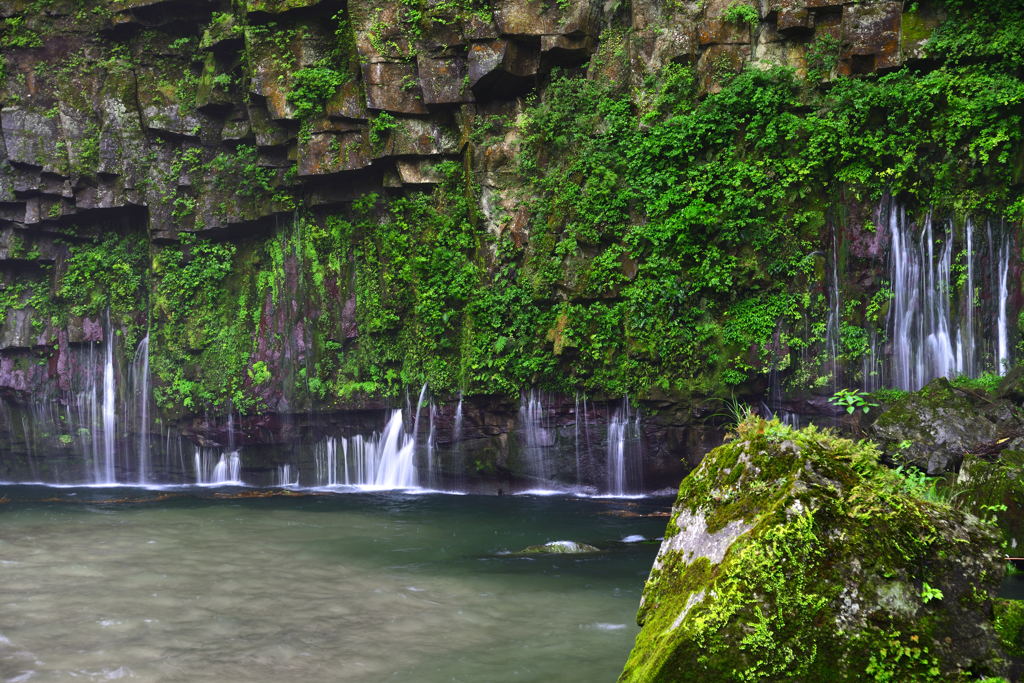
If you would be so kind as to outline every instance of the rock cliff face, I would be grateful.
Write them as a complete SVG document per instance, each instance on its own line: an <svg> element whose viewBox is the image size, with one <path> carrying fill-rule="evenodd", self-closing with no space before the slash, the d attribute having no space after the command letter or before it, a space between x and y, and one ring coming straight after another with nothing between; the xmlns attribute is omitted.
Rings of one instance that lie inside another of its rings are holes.
<svg viewBox="0 0 1024 683"><path fill-rule="evenodd" d="M749 417L726 444L714 450L683 482L664 541L644 591L639 617L642 629L620 681L733 680L968 680L1005 673L1006 663L993 624L993 599L1004 572L994 527L953 508L922 501L903 488L897 475L878 464L878 450L865 443L857 444L809 429L801 431Z"/></svg>
<svg viewBox="0 0 1024 683"><path fill-rule="evenodd" d="M679 307L724 319L709 303L720 294L669 282L650 285L667 309L637 302L629 324L645 329L649 343L604 323L601 312L622 302L622 284L647 278L652 261L613 228L593 239L571 233L568 217L537 212L537 179L555 178L535 145L532 167L522 161L537 98L566 76L607 87L650 116L667 106L684 71L688 85L676 110L721 92L744 68L790 67L810 84L937 62L924 47L947 13L942 3L820 0L663 2L570 0L339 1L323 0L12 0L1 4L3 65L0 116L0 271L4 282L0 334L0 387L13 403L54 402L80 414L101 380L103 347L113 345L113 384L119 406L137 403L132 361L145 339L156 413L201 441L225 441L220 417L232 410L262 415L382 408L387 400L428 380L453 416L456 392L477 395L485 413L514 414L501 400L539 384L610 400L643 387L644 406L663 415L650 423L652 442L700 442L688 425L719 410L708 400L726 363L750 374L740 392L759 396L788 364L763 359L815 354L760 323L754 342L740 322L727 358L707 360L710 376L659 381L649 368L686 366L685 356L657 348ZM840 238L852 257L873 263L853 288L868 297L878 290L884 254L870 245L874 204L851 195L842 199ZM815 250L835 234L816 219L789 217L803 232L804 271L793 286L818 300L826 274ZM757 317L788 320L796 310L756 294ZM562 187L603 178L614 187L616 173L590 170L568 174ZM51 419L47 438L74 437L73 430ZM731 263L756 260L737 241ZM644 224L639 201L621 219ZM830 213L829 198L818 197L815 216ZM708 326L694 319L696 349ZM737 320L750 311L737 304L727 313ZM587 136L572 133L559 139L582 144ZM620 219L594 218L603 227Z"/></svg>
<svg viewBox="0 0 1024 683"><path fill-rule="evenodd" d="M11 229L57 230L68 223L126 221L158 240L175 239L181 231L251 230L275 217L289 217L296 204L308 208L347 203L369 189L428 186L438 180L428 167L439 160L479 157L473 167L486 187L500 189L500 165L486 158L501 150L470 141L472 120L482 109L516 111L520 97L537 89L554 67L577 67L635 85L670 62L694 62L701 91L715 91L720 79L748 64L812 67L821 43L835 44L828 67L840 75L890 69L923 56L920 48L940 19L939 11L924 9L904 15L901 2L773 1L762 7L726 1L665 3L510 0L495 3L321 2L111 1L91 4L57 1L5 2L5 94L2 118L4 164L0 178L5 218ZM256 184L245 164L247 151L263 173ZM213 166L202 167L220 154L228 155ZM46 263L54 253L30 260Z"/></svg>

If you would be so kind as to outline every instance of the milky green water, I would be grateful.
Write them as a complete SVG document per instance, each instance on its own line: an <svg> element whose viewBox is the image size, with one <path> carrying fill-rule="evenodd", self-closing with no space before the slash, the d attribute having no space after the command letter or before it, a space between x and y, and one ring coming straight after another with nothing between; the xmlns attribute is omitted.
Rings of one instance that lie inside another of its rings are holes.
<svg viewBox="0 0 1024 683"><path fill-rule="evenodd" d="M665 509L669 501L603 501L547 497L499 497L352 493L244 499L216 498L214 491L160 493L126 489L60 489L9 486L0 492L0 595L0 679L11 681L107 680L212 681L614 681L637 633L634 618L642 586L658 545L620 542L627 536L659 537L666 519L641 515ZM596 555L521 557L501 554L530 545L563 538L590 543L606 551ZM116 496L137 502L100 502Z"/></svg>

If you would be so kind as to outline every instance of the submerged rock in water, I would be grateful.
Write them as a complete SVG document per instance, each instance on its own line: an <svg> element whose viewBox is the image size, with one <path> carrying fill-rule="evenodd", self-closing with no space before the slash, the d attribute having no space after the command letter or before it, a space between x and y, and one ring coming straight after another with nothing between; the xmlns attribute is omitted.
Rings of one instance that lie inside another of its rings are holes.
<svg viewBox="0 0 1024 683"><path fill-rule="evenodd" d="M903 479L878 463L878 449L811 429L799 430L753 417L740 424L731 440L711 452L683 482L663 542L644 591L638 621L642 627L620 681L741 680L958 680L1005 673L1004 655L992 625L993 598L1004 572L994 529L966 513L916 498L903 489Z"/></svg>
<svg viewBox="0 0 1024 683"><path fill-rule="evenodd" d="M598 548L588 544L565 540L548 542L540 545L530 546L520 551L516 554L578 554L600 552Z"/></svg>

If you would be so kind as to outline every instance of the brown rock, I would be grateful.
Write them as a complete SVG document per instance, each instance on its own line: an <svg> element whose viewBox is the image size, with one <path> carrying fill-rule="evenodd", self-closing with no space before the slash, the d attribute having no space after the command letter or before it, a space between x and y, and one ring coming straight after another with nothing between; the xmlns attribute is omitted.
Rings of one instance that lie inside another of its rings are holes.
<svg viewBox="0 0 1024 683"><path fill-rule="evenodd" d="M416 75L415 68L412 64L375 62L363 65L363 76L366 89L366 99L368 108L410 114L425 114L427 111Z"/></svg>
<svg viewBox="0 0 1024 683"><path fill-rule="evenodd" d="M505 93L506 97L515 96L530 83L539 70L540 60L538 51L531 46L513 41L500 39L495 41L472 44L469 53L469 79L470 85L478 96L482 93L490 94Z"/></svg>
<svg viewBox="0 0 1024 683"><path fill-rule="evenodd" d="M469 86L468 62L462 57L447 57L433 58L420 55L417 60L419 82L423 95L423 101L427 104L451 104L473 102L474 98Z"/></svg>
<svg viewBox="0 0 1024 683"><path fill-rule="evenodd" d="M353 132L349 133L320 133L311 135L307 141L300 140L298 147L298 173L300 177L335 173L354 170L367 167L371 163L366 135L362 132Z"/></svg>
<svg viewBox="0 0 1024 683"><path fill-rule="evenodd" d="M881 69L893 68L900 64L900 31L902 8L902 2L894 1L885 1L868 4L864 3L844 6L842 18L842 34L843 46L840 69L842 73L863 73Z"/></svg>
<svg viewBox="0 0 1024 683"><path fill-rule="evenodd" d="M709 0L705 10L704 18L697 26L697 37L700 45L719 44L741 44L750 43L752 29L748 24L731 21L727 21L723 18L727 9L733 6L736 0Z"/></svg>
<svg viewBox="0 0 1024 683"><path fill-rule="evenodd" d="M739 73L750 58L751 50L749 45L712 45L707 48L698 60L696 68L699 90L705 93L714 93L721 90L723 79L732 74Z"/></svg>

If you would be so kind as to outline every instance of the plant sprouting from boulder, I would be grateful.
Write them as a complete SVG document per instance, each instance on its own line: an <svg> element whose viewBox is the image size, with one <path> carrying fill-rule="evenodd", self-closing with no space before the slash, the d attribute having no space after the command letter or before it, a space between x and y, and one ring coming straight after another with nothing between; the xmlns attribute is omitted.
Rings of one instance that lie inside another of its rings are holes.
<svg viewBox="0 0 1024 683"><path fill-rule="evenodd" d="M877 407L879 404L870 400L870 396L856 389L841 389L836 392L827 401L838 407L845 409L848 414L852 414L860 409L865 413L869 412L870 408Z"/></svg>

